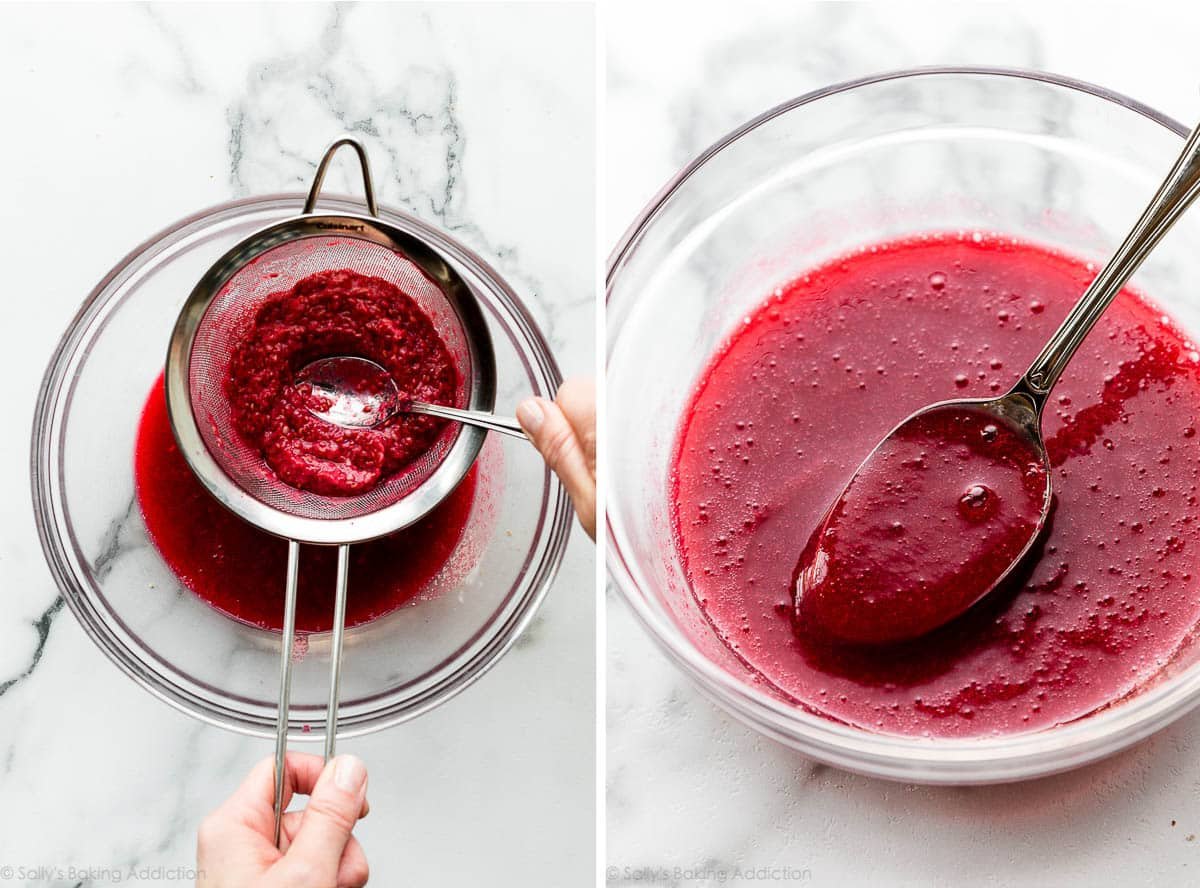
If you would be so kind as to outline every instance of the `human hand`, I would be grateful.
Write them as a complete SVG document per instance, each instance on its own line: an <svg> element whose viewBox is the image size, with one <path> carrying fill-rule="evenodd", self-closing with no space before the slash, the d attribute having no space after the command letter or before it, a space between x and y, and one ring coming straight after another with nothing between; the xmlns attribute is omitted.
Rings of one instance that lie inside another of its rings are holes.
<svg viewBox="0 0 1200 888"><path fill-rule="evenodd" d="M355 888L367 884L369 869L364 850L351 833L358 820L367 814L365 766L356 756L340 755L325 765L320 756L306 753L287 753L283 798L285 810L294 793L310 796L305 810L285 813L282 826L282 851L274 845L274 757L266 759L254 767L240 787L202 822L197 836L197 888Z"/></svg>
<svg viewBox="0 0 1200 888"><path fill-rule="evenodd" d="M553 402L537 397L525 400L517 408L516 417L530 439L543 457L549 468L558 475L572 500L580 523L591 539L595 538L596 512L596 416L594 383L590 380L577 378L564 381Z"/></svg>

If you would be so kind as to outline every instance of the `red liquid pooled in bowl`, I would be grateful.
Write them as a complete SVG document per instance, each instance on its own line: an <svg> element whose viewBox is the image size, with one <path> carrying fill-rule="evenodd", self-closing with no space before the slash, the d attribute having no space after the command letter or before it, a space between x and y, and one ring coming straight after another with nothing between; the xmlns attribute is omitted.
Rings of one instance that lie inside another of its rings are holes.
<svg viewBox="0 0 1200 888"><path fill-rule="evenodd" d="M1047 526L1030 555L1004 584L952 622L914 641L876 648L833 643L823 634L793 630L790 586L798 552L867 454L903 417L937 400L1000 395L1012 386L1095 274L1082 262L1011 240L945 235L877 245L814 270L780 290L756 310L713 358L694 393L679 432L671 491L677 544L698 605L723 642L754 676L799 705L851 724L894 733L963 736L1037 729L1079 717L1129 692L1155 674L1200 620L1200 531L1196 490L1200 472L1200 355L1172 322L1130 290L1120 295L1084 343L1051 396L1043 422L1056 493Z"/></svg>
<svg viewBox="0 0 1200 888"><path fill-rule="evenodd" d="M822 630L839 640L870 645L917 638L959 615L997 583L1036 535L1045 499L1046 473L1039 450L1014 427L990 413L961 406L945 406L922 412L896 429L869 455L811 537L801 557L792 584L797 630Z"/></svg>
<svg viewBox="0 0 1200 888"><path fill-rule="evenodd" d="M194 476L178 449L170 428L161 376L145 405L138 431L135 459L136 494L148 534L170 568L186 587L217 609L243 622L269 629L281 629L286 572L287 542L250 526L217 503ZM346 623L350 626L368 622L420 597L432 579L444 569L463 536L476 492L477 468L473 468L452 494L418 524L379 540L352 546ZM336 547L305 546L301 547L296 626L300 632L319 632L331 629L335 588Z"/></svg>

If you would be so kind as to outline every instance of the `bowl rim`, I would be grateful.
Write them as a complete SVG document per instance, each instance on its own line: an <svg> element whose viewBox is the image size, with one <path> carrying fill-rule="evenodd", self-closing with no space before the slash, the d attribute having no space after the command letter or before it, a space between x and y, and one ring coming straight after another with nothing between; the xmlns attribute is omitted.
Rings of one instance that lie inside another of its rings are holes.
<svg viewBox="0 0 1200 888"><path fill-rule="evenodd" d="M934 65L891 70L836 83L803 94L772 107L725 134L700 152L665 183L628 226L610 253L606 267L606 305L610 294L612 276L649 223L673 193L705 163L736 140L773 119L817 100L862 87L903 79L933 75L993 76L1034 81L1070 89L1103 99L1137 113L1183 137L1188 135L1189 129L1180 122L1150 106L1123 94L1083 80L1038 70L998 66L938 66Z"/></svg>
<svg viewBox="0 0 1200 888"><path fill-rule="evenodd" d="M90 638L119 669L159 700L203 723L262 738L275 738L275 727L259 725L256 717L232 708L227 702L199 699L186 688L167 681L140 658L92 612L95 608L71 566L70 543L58 529L61 497L50 457L60 399L71 395L68 372L89 324L107 307L109 296L132 269L208 226L232 220L256 211L285 210L304 204L305 192L275 192L238 198L206 206L167 225L126 252L92 288L66 326L48 360L37 395L31 429L30 478L35 524L45 560L63 600ZM485 674L510 650L535 616L560 568L572 527L572 513L565 488L547 468L549 487L542 496L543 526L538 534L546 554L525 579L529 591L496 622L492 632L453 671L422 687L409 701L388 703L375 712L353 718L337 731L339 738L352 738L387 728L422 715L458 695ZM449 233L399 208L379 203L379 218L413 227L434 242L452 248L453 258L489 282L510 323L533 347L520 355L521 362L545 378L551 389L562 383L561 371L547 341L528 308L505 278L475 251ZM323 740L323 729L302 730L293 715L288 739L317 742ZM329 192L322 195L322 205L361 205L361 197ZM498 307L485 302L483 310L497 314Z"/></svg>
<svg viewBox="0 0 1200 888"><path fill-rule="evenodd" d="M885 779L955 785L1007 782L1043 776L1079 767L1119 751L1159 730L1200 702L1200 667L1192 667L1174 680L1163 681L1135 696L1113 701L1100 711L1041 731L967 738L934 738L869 732L790 705L738 679L700 653L644 599L620 545L610 509L605 516L607 573L638 622L670 660L709 698L742 722L776 740L818 760L846 770ZM606 266L605 302L608 307L624 263L672 195L705 164L738 139L778 117L823 98L895 80L946 76L1028 80L1082 93L1129 110L1186 139L1189 129L1164 113L1117 92L1078 79L1035 70L984 66L928 66L888 71L829 85L776 105L719 138L673 175L633 220L611 252ZM606 329L606 361L610 359L621 329L611 326ZM605 498L615 493L606 473Z"/></svg>

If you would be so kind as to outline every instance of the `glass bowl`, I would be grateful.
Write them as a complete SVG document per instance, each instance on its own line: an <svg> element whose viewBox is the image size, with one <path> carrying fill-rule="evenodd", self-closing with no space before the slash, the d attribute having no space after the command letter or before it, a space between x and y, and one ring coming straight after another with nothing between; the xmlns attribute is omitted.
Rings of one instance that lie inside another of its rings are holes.
<svg viewBox="0 0 1200 888"><path fill-rule="evenodd" d="M1033 240L1100 263L1110 255L1142 209L1182 146L1187 129L1151 109L1094 86L1036 72L986 69L925 69L886 74L827 88L772 109L711 146L674 178L638 217L610 257L607 281L607 528L611 579L649 634L706 695L753 728L820 761L852 771L912 782L964 784L1016 780L1077 767L1137 742L1200 703L1200 645L1187 642L1157 678L1128 697L1075 721L1035 732L952 740L873 733L802 710L768 692L715 636L692 595L673 541L668 499L670 459L682 408L713 350L773 288L854 247L927 231L989 230ZM1200 330L1200 210L1183 218L1132 281L1190 330Z"/></svg>
<svg viewBox="0 0 1200 888"><path fill-rule="evenodd" d="M134 494L133 462L135 437L143 403L163 368L169 336L180 308L195 282L220 255L251 232L299 212L304 195L279 195L236 201L205 210L154 236L123 259L89 296L61 340L44 377L33 425L32 479L36 521L47 560L69 606L96 644L125 672L161 699L207 722L262 737L273 737L277 708L280 634L243 624L210 607L181 585L149 540ZM572 516L565 492L531 446L492 435L478 460L479 482L463 538L421 601L346 631L338 735L354 736L407 720L446 700L484 673L512 644L531 619L561 561ZM513 290L485 262L461 244L411 216L384 209L381 214L389 222L429 242L455 264L483 306L495 348L498 374L497 403L501 411L529 393L552 397L562 377L543 337ZM321 739L328 688L328 632L300 638L294 671L289 732L295 737ZM322 196L321 206L335 212L359 212L360 201Z"/></svg>

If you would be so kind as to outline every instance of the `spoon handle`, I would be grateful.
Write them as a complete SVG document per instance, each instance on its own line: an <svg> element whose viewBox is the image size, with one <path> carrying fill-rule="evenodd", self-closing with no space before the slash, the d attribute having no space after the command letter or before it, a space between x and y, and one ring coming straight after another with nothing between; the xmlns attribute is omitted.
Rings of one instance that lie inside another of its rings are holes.
<svg viewBox="0 0 1200 888"><path fill-rule="evenodd" d="M527 437L516 420L498 416L485 412L465 410L420 402L412 402L406 408L407 412L424 414L480 427L523 439Z"/></svg>
<svg viewBox="0 0 1200 888"><path fill-rule="evenodd" d="M1178 159L1138 221L1116 252L1096 277L1026 372L1023 380L1032 394L1041 399L1049 393L1079 346L1101 315L1154 247L1200 193L1200 125L1190 135Z"/></svg>

